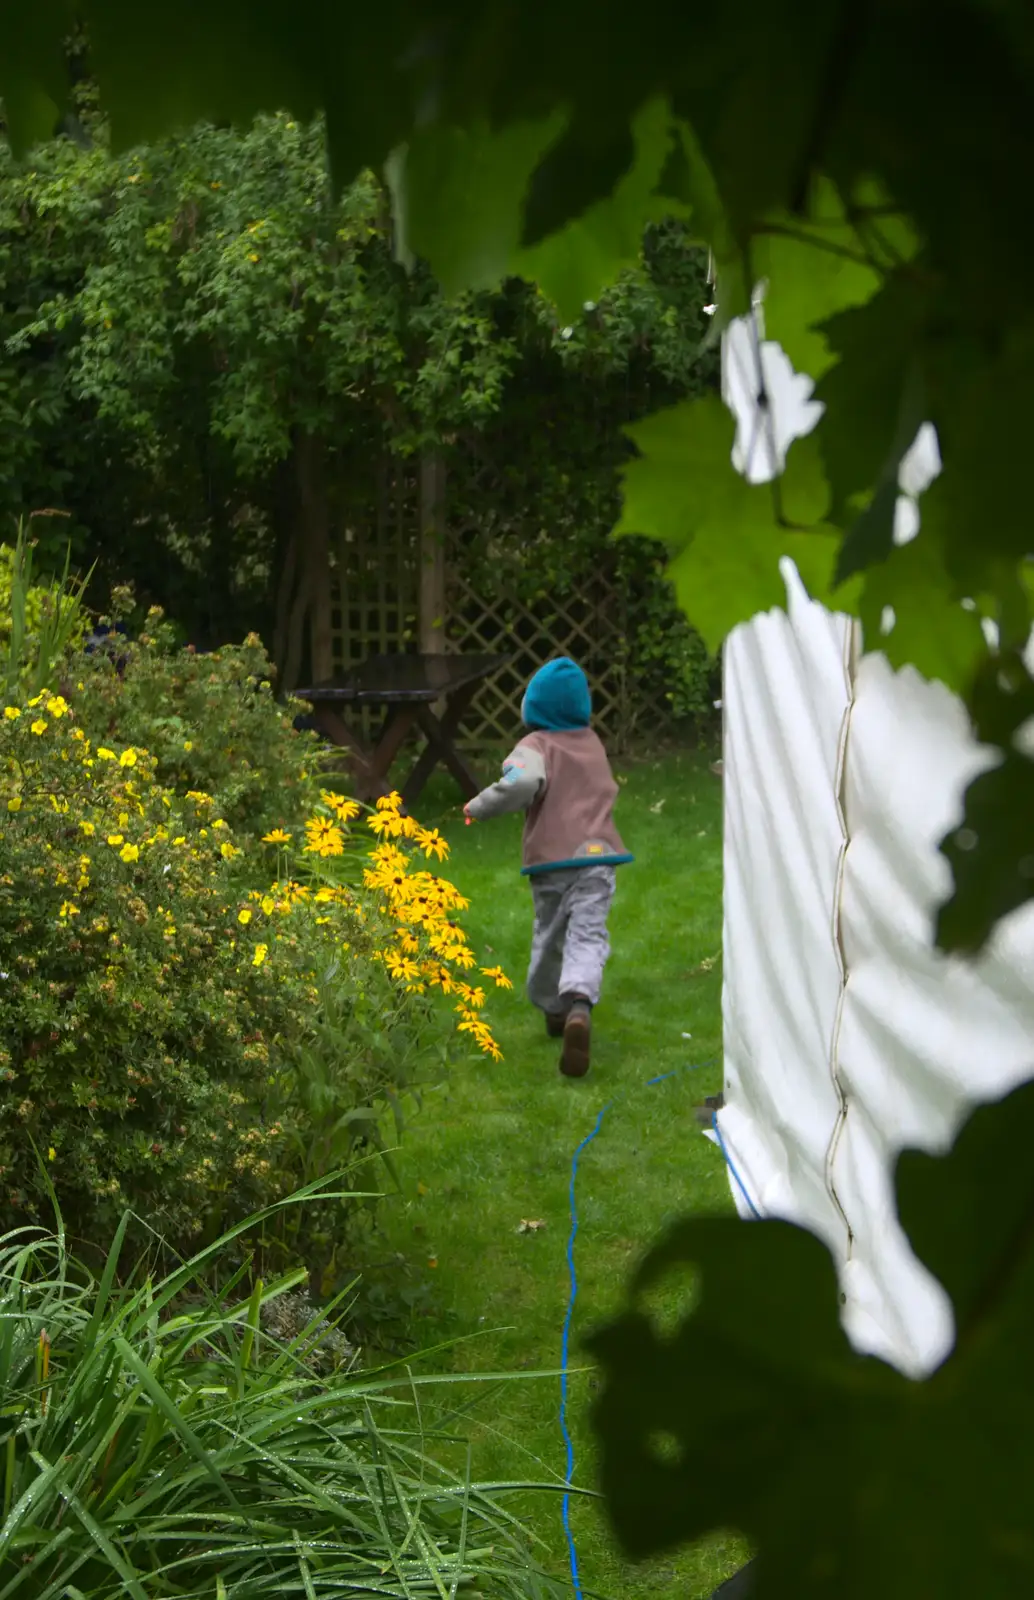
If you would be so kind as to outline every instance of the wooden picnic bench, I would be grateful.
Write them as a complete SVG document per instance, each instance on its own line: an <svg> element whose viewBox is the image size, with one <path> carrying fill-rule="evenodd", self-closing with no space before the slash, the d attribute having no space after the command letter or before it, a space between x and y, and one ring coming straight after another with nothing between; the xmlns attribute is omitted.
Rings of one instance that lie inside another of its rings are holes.
<svg viewBox="0 0 1034 1600"><path fill-rule="evenodd" d="M315 727L334 745L348 750L353 758L358 799L369 801L391 792L387 775L404 742L415 726L424 736L426 746L400 790L407 809L414 805L436 765L444 765L457 781L465 799L473 797L481 786L456 744L461 720L481 684L513 657L491 654L378 655L365 661L351 675L297 690L297 695L312 704ZM347 724L342 711L351 706L382 706L386 715L372 749ZM436 702L444 702L440 717L434 709Z"/></svg>

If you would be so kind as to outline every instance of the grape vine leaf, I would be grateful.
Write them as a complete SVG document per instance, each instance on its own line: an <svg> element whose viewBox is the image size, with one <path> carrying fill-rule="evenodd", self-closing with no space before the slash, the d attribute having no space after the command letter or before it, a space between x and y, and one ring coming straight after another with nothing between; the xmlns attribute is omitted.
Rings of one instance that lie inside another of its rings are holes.
<svg viewBox="0 0 1034 1600"><path fill-rule="evenodd" d="M752 263L756 277L765 282L764 311L765 336L779 343L796 369L817 381L836 360L821 325L846 309L864 304L878 292L882 281L880 269L866 258L863 244L835 186L827 179L819 178L814 180L806 213L800 217L776 215L764 224L752 241Z"/></svg>
<svg viewBox="0 0 1034 1600"><path fill-rule="evenodd" d="M971 686L978 664L988 655L978 610L963 606L946 566L939 540L925 526L908 544L893 547L886 559L865 569L858 609L866 651L881 650L896 670L910 663L927 678L941 681L954 692L965 693ZM884 632L888 609L893 615L893 625Z"/></svg>
<svg viewBox="0 0 1034 1600"><path fill-rule="evenodd" d="M435 123L414 133L406 146L396 152L385 172L392 192L396 229L396 251L402 260L424 257L447 293L494 288L506 274L519 248L523 195L543 154L563 133L566 118L556 113L535 121L515 123L495 131L483 124L464 129Z"/></svg>
<svg viewBox="0 0 1034 1600"><path fill-rule="evenodd" d="M638 264L646 223L686 209L678 200L661 195L658 188L675 135L666 102L653 100L640 109L627 132L631 161L610 192L571 217L571 211L594 186L588 179L577 185L567 169L569 122L562 112L492 130L486 123L462 129L433 123L413 134L404 150L397 152L387 170L394 201L398 252L402 258L424 257L447 293L495 287L508 273L537 282L565 322L572 322L626 269ZM565 219L549 235L530 245L521 244L527 196L535 199L534 233L542 233L544 207L552 220Z"/></svg>
<svg viewBox="0 0 1034 1600"><path fill-rule="evenodd" d="M797 440L790 449L785 470L776 485L749 484L730 464L736 422L720 399L711 395L659 411L627 429L640 455L623 468L623 509L614 534L636 534L656 538L666 545L670 557L667 570L683 610L713 652L732 628L759 611L785 605L785 585L778 566L782 557L792 558L811 596L831 602L839 533L823 524L829 496L813 435ZM836 598L841 608L856 602L850 588Z"/></svg>
<svg viewBox="0 0 1034 1600"><path fill-rule="evenodd" d="M510 272L537 283L565 322L571 322L626 270L635 267L640 261L643 233L648 223L677 214L686 215L686 207L676 197L662 193L660 187L676 137L668 103L662 98L653 98L632 118L631 131L634 159L609 194L556 228L549 236L514 252L508 265ZM578 195L569 189L563 203L554 204L551 213L555 220L569 212Z"/></svg>
<svg viewBox="0 0 1034 1600"><path fill-rule="evenodd" d="M991 358L973 341L959 337L939 356L935 415L946 469L929 491L928 517L935 520L951 567L962 585L978 582L990 558L1020 561L1034 553L1034 535L1025 498L1029 484L1030 426L1030 397L1034 390L1034 318L1010 328Z"/></svg>
<svg viewBox="0 0 1034 1600"><path fill-rule="evenodd" d="M896 482L901 459L912 443L923 419L920 350L926 304L912 278L895 274L867 303L837 313L821 324L821 334L835 360L816 385L815 398L827 408L818 430L832 493L831 520L849 533L865 498L881 483ZM850 558L844 565L854 571L885 554L889 541L885 520L871 526L872 539L860 547L858 538L848 544Z"/></svg>
<svg viewBox="0 0 1034 1600"><path fill-rule="evenodd" d="M898 1164L897 1184L902 1225L953 1300L957 1345L940 1368L920 1383L851 1350L839 1323L837 1283L832 1261L820 1241L786 1222L709 1218L683 1220L672 1227L637 1272L626 1310L587 1342L605 1374L593 1421L602 1445L602 1487L619 1541L633 1558L653 1555L722 1527L740 1529L757 1549L756 1600L914 1600L917 1594L1011 1600L1034 1585L1034 1541L1028 1512L1034 1488L1034 1393L1027 1379L1034 1318L1034 1086L1028 1083L998 1104L977 1109L945 1157L906 1152ZM641 1306L640 1295L667 1275L688 1266L699 1275L694 1308L672 1335L660 1335Z"/></svg>
<svg viewBox="0 0 1034 1600"><path fill-rule="evenodd" d="M72 27L72 7L64 0L39 0L31 6L7 6L0 22L0 97L3 103L3 121L15 153L22 154L33 144L53 135L67 100L67 76L61 44Z"/></svg>
<svg viewBox="0 0 1034 1600"><path fill-rule="evenodd" d="M561 136L546 152L535 169L525 197L521 245L529 249L560 229L573 217L581 217L592 205L608 200L614 189L632 168L636 157L636 144L628 122L603 127L587 126L576 119L569 123Z"/></svg>
<svg viewBox="0 0 1034 1600"><path fill-rule="evenodd" d="M724 326L735 317L750 311L751 291L743 252L729 225L715 179L693 130L683 117L676 124L678 137L670 153L661 181L663 193L679 197L687 207L697 236L711 250L716 269L717 326Z"/></svg>
<svg viewBox="0 0 1034 1600"><path fill-rule="evenodd" d="M936 942L945 951L975 953L983 947L998 921L1034 898L1034 852L1030 831L1034 808L1034 764L1026 746L1018 745L1017 734L1034 719L1034 683L1019 651L1015 650L989 658L973 687L968 700L976 738L982 743L998 746L1004 754L1001 763L973 780L966 790L963 821L942 840L940 848L951 866L954 882L953 892L939 911Z"/></svg>

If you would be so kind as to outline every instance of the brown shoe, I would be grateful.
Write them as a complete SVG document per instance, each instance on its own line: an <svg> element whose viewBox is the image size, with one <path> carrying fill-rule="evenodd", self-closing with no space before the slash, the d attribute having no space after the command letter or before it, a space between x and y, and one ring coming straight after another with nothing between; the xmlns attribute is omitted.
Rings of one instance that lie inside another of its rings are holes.
<svg viewBox="0 0 1034 1600"><path fill-rule="evenodd" d="M559 1067L561 1074L570 1077L583 1077L588 1073L590 1062L591 1009L586 1001L576 999L567 1015L563 1030L563 1046Z"/></svg>
<svg viewBox="0 0 1034 1600"><path fill-rule="evenodd" d="M549 1038L554 1039L563 1037L567 1014L566 1012L547 1013L545 1015L546 1030Z"/></svg>

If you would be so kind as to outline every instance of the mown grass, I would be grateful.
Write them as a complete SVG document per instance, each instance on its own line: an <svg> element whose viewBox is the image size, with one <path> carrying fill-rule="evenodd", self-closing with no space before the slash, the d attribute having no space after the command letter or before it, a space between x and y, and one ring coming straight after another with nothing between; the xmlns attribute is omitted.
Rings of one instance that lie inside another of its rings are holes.
<svg viewBox="0 0 1034 1600"><path fill-rule="evenodd" d="M557 1073L557 1048L522 995L531 916L530 891L519 875L520 818L464 827L448 784L424 793L420 819L447 828L453 847L450 874L473 903L467 922L478 948L514 977L514 993L491 995L491 1015L506 1056L501 1065L473 1061L428 1095L402 1142L402 1195L385 1206L386 1243L420 1268L432 1287L431 1310L418 1318L412 1334L419 1345L472 1334L450 1357L458 1369L492 1371L557 1367L568 1294L568 1191L572 1154L607 1106L602 1129L581 1157L578 1184L577 1299L571 1345L576 1362L580 1337L619 1306L630 1269L668 1219L686 1211L727 1211L732 1208L720 1155L699 1132L691 1108L721 1085L721 786L703 754L681 753L624 767L618 821L637 862L621 870L612 924L613 954L594 1027L594 1061L589 1079L571 1083ZM615 1549L599 1504L576 1499L571 1518L585 1591L628 1600L657 1596L706 1597L744 1558L738 1540L722 1538L641 1567L630 1568ZM559 1382L543 1379L504 1386L474 1420L474 1474L484 1480L564 1480L564 1453L558 1419ZM572 1379L570 1407L579 1486L592 1487L595 1461L587 1411L595 1378L586 1370ZM529 1496L520 1507L548 1548L553 1571L567 1571L559 1494ZM522 1220L543 1225L522 1233Z"/></svg>

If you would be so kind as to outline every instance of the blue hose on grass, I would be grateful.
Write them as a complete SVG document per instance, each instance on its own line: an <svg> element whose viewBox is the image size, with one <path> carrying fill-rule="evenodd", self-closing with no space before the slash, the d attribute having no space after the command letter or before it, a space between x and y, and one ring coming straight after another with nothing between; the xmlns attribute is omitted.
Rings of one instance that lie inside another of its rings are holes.
<svg viewBox="0 0 1034 1600"><path fill-rule="evenodd" d="M566 1252L569 1280L569 1296L562 1330L561 1349L561 1393L559 1418L566 1456L566 1485L562 1503L562 1518L568 1549L572 1588L577 1600L584 1600L576 1548L570 1522L571 1487L575 1465L574 1445L567 1420L569 1346L578 1288L574 1248L579 1229L576 1201L576 1184L579 1162L583 1153L599 1134L606 1116L616 1102L608 1101L599 1112L594 1127L578 1145L572 1157L569 1182L569 1210L571 1223ZM715 1114L712 1123L720 1151L752 1215L759 1220L761 1215L751 1198L728 1151ZM699 1070L715 1063L719 1058L715 1056L701 1063L689 1063L648 1080L646 1087L659 1084L687 1070Z"/></svg>

